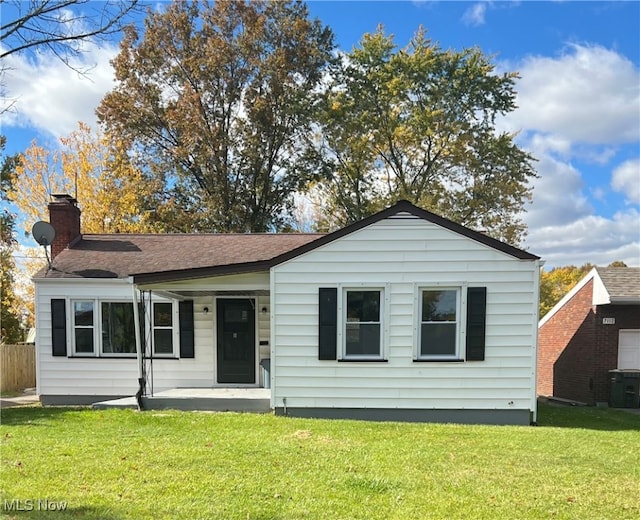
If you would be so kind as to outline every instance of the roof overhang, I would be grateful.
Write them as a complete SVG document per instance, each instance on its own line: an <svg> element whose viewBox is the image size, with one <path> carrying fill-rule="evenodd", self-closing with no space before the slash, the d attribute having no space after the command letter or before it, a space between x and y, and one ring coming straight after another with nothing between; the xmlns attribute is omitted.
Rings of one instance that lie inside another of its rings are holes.
<svg viewBox="0 0 640 520"><path fill-rule="evenodd" d="M490 247L518 259L526 261L538 261L540 257L463 226L445 218L418 207L405 200L401 200L392 206L369 217L311 241L298 247L269 259L257 261L169 271L139 273L131 274L135 284L146 284L190 280L227 275L269 271L273 267L283 263L377 222L400 213L406 213L425 220Z"/></svg>
<svg viewBox="0 0 640 520"><path fill-rule="evenodd" d="M269 271L271 263L268 259L260 261L222 265L207 267L167 271L131 274L134 283L138 285L144 284L182 281L236 274L242 274Z"/></svg>
<svg viewBox="0 0 640 520"><path fill-rule="evenodd" d="M615 305L640 305L640 297L610 297L609 303Z"/></svg>

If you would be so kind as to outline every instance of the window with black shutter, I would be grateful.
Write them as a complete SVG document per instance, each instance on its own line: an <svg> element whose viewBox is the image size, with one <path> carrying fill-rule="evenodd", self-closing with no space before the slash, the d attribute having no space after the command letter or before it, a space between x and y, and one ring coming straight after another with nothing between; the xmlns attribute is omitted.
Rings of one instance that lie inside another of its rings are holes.
<svg viewBox="0 0 640 520"><path fill-rule="evenodd" d="M486 287L469 287L467 293L467 327L466 350L466 361L481 361L485 359L486 308Z"/></svg>
<svg viewBox="0 0 640 520"><path fill-rule="evenodd" d="M337 359L337 288L319 288L319 360L333 360Z"/></svg>
<svg viewBox="0 0 640 520"><path fill-rule="evenodd" d="M66 304L65 299L51 299L52 331L52 356L67 356L67 339L66 316Z"/></svg>
<svg viewBox="0 0 640 520"><path fill-rule="evenodd" d="M193 300L179 301L180 343L180 358L195 358L194 345L194 325L193 304Z"/></svg>

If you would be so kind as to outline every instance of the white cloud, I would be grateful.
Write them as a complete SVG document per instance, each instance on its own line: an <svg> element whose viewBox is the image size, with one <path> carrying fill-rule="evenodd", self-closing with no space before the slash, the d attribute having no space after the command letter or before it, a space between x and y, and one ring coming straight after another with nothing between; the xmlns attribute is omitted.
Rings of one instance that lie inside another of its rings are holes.
<svg viewBox="0 0 640 520"><path fill-rule="evenodd" d="M606 181L599 185L594 172L601 171L614 161L622 150L640 139L640 71L631 61L616 52L597 46L569 45L558 57L529 56L519 64L500 64L504 70L519 70L521 78L516 84L518 108L500 123L500 130L519 131L518 144L532 153L538 160L535 166L540 178L534 181L533 201L524 217L529 229L526 246L545 260L548 266L591 263L605 265L620 259L629 265L640 266L640 214L637 207L628 207L610 216L598 214L593 204L606 205L608 197ZM611 176L611 188L626 194L630 205L640 200L640 162L635 160L622 163ZM582 172L572 162L576 160L592 171L590 185L586 185Z"/></svg>
<svg viewBox="0 0 640 520"><path fill-rule="evenodd" d="M542 176L534 181L533 202L525 218L529 229L545 227L552 223L556 225L564 225L591 214L592 209L582 191L582 180L579 173L569 166L561 163L550 164L548 169L541 168ZM551 158L543 161L552 163Z"/></svg>
<svg viewBox="0 0 640 520"><path fill-rule="evenodd" d="M521 77L516 86L518 93L517 100L518 108L506 119L513 129L524 129L559 136L570 141L597 144L626 143L637 141L640 137L640 126L638 116L640 112L640 71L630 60L614 51L602 47L572 44L558 57L533 56L525 59L517 68Z"/></svg>
<svg viewBox="0 0 640 520"><path fill-rule="evenodd" d="M617 191L625 194L627 201L633 203L640 204L640 158L630 160L626 161L616 168L613 173L611 184L612 188Z"/></svg>
<svg viewBox="0 0 640 520"><path fill-rule="evenodd" d="M624 212L618 212L610 219L595 215L589 215L564 224L555 224L531 228L527 240L527 245L531 252L542 257L548 267L589 263L605 266L616 260L621 260L630 266L640 266L640 214L635 208Z"/></svg>
<svg viewBox="0 0 640 520"><path fill-rule="evenodd" d="M472 5L472 6L466 9L462 17L462 20L466 25L477 26L483 25L485 22L485 15L487 7L487 2L481 2Z"/></svg>
<svg viewBox="0 0 640 520"><path fill-rule="evenodd" d="M573 167L570 163L561 161L553 157L548 151L549 142L544 138L538 139L534 136L531 140L528 147L539 160L535 165L539 177L533 181L533 202L524 218L530 229L547 226L550 222L556 225L564 225L591 214L593 210L583 192L584 186L580 172Z"/></svg>
<svg viewBox="0 0 640 520"><path fill-rule="evenodd" d="M55 137L66 135L77 128L77 121L83 121L94 126L96 120L94 112L104 94L113 88L114 84L113 72L109 62L117 54L117 47L86 44L84 52L69 63L73 68L87 72L81 74L67 66L49 52L38 52L30 59L23 56L7 56L6 61L7 70L4 78L7 98L15 101L13 109L3 115L3 125L13 127L31 127Z"/></svg>
<svg viewBox="0 0 640 520"><path fill-rule="evenodd" d="M540 160L535 164L540 178L534 180L533 201L524 217L529 230L525 246L533 253L542 257L548 267L589 263L607 265L616 260L621 260L631 266L640 266L640 213L636 207L617 212L610 218L596 213L585 191L594 199L606 197L602 188L587 190L580 172L567 161L556 158L544 148L548 143L545 139L534 139L530 141L542 147L532 152ZM637 202L640 197L640 160L626 162L616 169L612 177L612 188L624 191L628 198Z"/></svg>

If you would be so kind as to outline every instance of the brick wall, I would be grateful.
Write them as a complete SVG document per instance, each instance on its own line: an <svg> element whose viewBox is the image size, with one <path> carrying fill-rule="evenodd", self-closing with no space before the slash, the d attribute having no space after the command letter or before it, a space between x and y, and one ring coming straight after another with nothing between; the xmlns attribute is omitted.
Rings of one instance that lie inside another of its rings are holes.
<svg viewBox="0 0 640 520"><path fill-rule="evenodd" d="M71 243L80 236L80 210L77 206L74 198L63 196L55 196L54 201L50 202L48 206L51 226L52 225L56 232L55 237L51 245L51 255L53 259Z"/></svg>
<svg viewBox="0 0 640 520"><path fill-rule="evenodd" d="M593 279L579 291L552 317L539 330L537 390L539 395L550 395L592 404L609 401L610 385L610 370L617 368L618 342L620 329L640 329L640 305L626 306L610 305L592 306ZM615 318L615 324L605 326L602 322L603 318Z"/></svg>
<svg viewBox="0 0 640 520"><path fill-rule="evenodd" d="M610 380L609 370L617 368L619 332L622 329L640 329L640 305L602 305L597 307L595 316L596 318L594 368L594 386L593 393L595 402L609 402ZM615 325L605 325L601 322L603 318L615 318Z"/></svg>
<svg viewBox="0 0 640 520"><path fill-rule="evenodd" d="M537 392L541 395L548 395L592 403L593 374L595 313L592 303L593 279L583 287L553 316L539 329Z"/></svg>

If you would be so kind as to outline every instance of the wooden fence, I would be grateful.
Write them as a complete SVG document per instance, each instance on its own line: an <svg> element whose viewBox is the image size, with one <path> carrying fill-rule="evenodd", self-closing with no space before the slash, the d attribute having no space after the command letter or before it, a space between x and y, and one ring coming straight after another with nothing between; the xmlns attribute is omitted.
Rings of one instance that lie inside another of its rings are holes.
<svg viewBox="0 0 640 520"><path fill-rule="evenodd" d="M0 391L4 392L20 390L36 386L36 376L35 345L0 345Z"/></svg>

